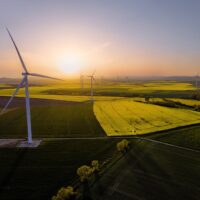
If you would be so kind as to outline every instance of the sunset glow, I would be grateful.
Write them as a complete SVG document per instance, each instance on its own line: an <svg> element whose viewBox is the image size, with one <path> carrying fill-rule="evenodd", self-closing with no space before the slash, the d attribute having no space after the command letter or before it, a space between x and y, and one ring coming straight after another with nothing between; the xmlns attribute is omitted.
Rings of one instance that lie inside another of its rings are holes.
<svg viewBox="0 0 200 200"><path fill-rule="evenodd" d="M80 58L77 57L79 56L73 55L69 55L65 57L60 61L59 65L59 69L64 73L67 75L75 75L79 73L80 73L82 63L81 62Z"/></svg>
<svg viewBox="0 0 200 200"><path fill-rule="evenodd" d="M38 69L43 73L47 71L53 75L61 76L65 74L70 76L74 75L78 76L81 71L88 73L95 68L97 72L105 76L116 76L120 75L125 76L162 76L193 75L198 72L200 64L200 42L199 37L200 27L199 14L200 4L198 1L180 3L172 1L159 3L155 0L147 1L123 1L122 4L120 0L102 1L92 1L88 0L84 1L79 0L75 1L66 0L50 1L29 1L21 0L19 5L18 1L8 1L2 0L2 5L0 9L0 76L18 77L21 70L17 56L12 44L3 25L8 26L21 52L24 59L31 71L37 71Z"/></svg>

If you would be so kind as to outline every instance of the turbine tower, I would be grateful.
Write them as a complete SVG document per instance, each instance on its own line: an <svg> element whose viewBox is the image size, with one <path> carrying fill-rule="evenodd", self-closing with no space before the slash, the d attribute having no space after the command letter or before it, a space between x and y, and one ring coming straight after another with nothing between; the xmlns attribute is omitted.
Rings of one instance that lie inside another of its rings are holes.
<svg viewBox="0 0 200 200"><path fill-rule="evenodd" d="M84 85L84 76L81 72L80 77L80 85L83 93Z"/></svg>
<svg viewBox="0 0 200 200"><path fill-rule="evenodd" d="M199 74L197 72L196 79L196 89L198 89L198 82Z"/></svg>
<svg viewBox="0 0 200 200"><path fill-rule="evenodd" d="M93 82L95 79L94 78L95 70L91 75L87 76L90 78L90 86L91 92L90 90L91 95L90 96L90 100L93 101L94 100L93 97Z"/></svg>
<svg viewBox="0 0 200 200"><path fill-rule="evenodd" d="M26 66L24 62L17 46L9 30L6 28L7 31L18 55L20 61L23 69L22 75L23 77L22 81L20 82L16 89L13 93L9 100L3 109L0 114L3 114L9 105L12 101L15 96L16 96L18 92L21 87L25 86L26 105L26 113L27 123L28 139L28 143L29 145L32 144L32 134L31 121L30 104L29 90L28 79L30 76L37 77L53 79L58 80L62 80L60 79L59 79L51 77L48 76L35 73L29 73Z"/></svg>

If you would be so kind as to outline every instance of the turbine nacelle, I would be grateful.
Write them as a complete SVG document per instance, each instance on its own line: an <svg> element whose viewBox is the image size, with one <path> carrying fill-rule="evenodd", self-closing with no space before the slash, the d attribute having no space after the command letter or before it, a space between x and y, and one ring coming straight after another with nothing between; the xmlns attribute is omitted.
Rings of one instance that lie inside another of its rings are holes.
<svg viewBox="0 0 200 200"><path fill-rule="evenodd" d="M87 76L88 78L89 76L90 80L91 92L90 90L91 95L90 100L93 101L93 82L95 79L94 78L95 70L92 74Z"/></svg>
<svg viewBox="0 0 200 200"><path fill-rule="evenodd" d="M28 76L30 74L26 72L22 72L22 76Z"/></svg>

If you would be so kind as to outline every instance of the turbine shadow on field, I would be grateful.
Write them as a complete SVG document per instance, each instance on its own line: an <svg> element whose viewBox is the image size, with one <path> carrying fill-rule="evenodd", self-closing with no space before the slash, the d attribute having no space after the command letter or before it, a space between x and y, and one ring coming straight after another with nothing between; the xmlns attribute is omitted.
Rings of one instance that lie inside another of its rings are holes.
<svg viewBox="0 0 200 200"><path fill-rule="evenodd" d="M10 187L10 183L15 174L15 173L17 169L18 168L25 157L27 153L28 149L26 148L22 148L24 149L20 149L20 152L16 158L11 166L12 166L9 171L5 176L0 183L0 197L1 195L3 190Z"/></svg>

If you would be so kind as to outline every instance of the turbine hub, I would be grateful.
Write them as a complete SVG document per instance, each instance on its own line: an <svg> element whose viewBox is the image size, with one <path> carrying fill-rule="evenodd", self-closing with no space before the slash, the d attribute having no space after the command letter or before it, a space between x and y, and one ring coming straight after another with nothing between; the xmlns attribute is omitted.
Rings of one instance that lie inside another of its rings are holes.
<svg viewBox="0 0 200 200"><path fill-rule="evenodd" d="M25 76L30 75L26 72L22 72L22 75Z"/></svg>

